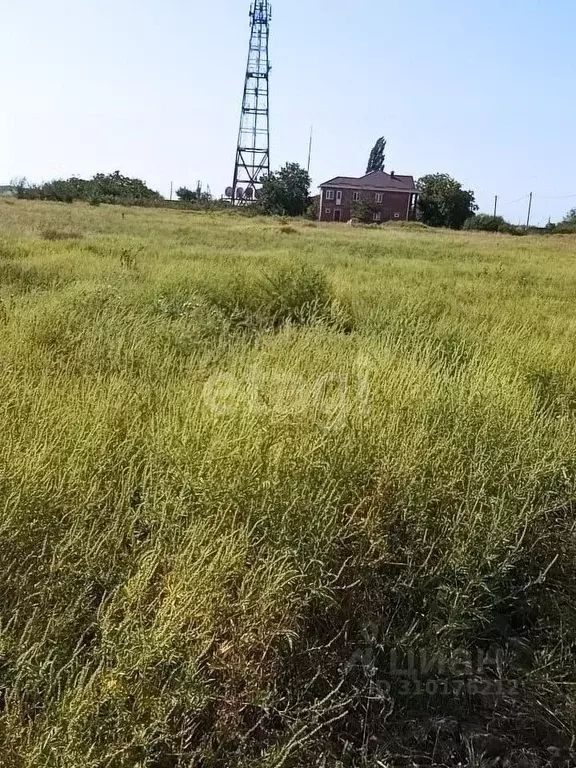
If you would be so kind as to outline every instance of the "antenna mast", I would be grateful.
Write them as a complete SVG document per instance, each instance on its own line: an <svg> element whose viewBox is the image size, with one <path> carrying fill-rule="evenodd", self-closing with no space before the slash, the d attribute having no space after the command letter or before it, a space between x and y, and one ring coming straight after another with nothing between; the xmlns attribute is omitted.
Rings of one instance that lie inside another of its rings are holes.
<svg viewBox="0 0 576 768"><path fill-rule="evenodd" d="M251 32L240 123L232 192L232 204L248 202L259 196L263 177L270 174L269 85L270 64L269 55L269 37L272 9L268 0L253 0L250 11L250 20Z"/></svg>

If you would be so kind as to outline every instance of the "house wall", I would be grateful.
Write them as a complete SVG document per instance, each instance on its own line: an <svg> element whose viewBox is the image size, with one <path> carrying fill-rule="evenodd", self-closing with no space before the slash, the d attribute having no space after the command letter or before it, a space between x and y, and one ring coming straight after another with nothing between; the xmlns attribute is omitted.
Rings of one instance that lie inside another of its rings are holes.
<svg viewBox="0 0 576 768"><path fill-rule="evenodd" d="M320 212L319 217L320 221L331 222L336 221L335 212L340 210L340 220L347 223L352 217L352 209L355 191L359 193L360 200L371 205L375 212L380 212L381 222L392 220L408 220L410 213L410 207L412 195L410 192L382 192L383 198L381 203L376 203L376 191L356 190L345 188L341 188L342 198L341 204L337 206L337 196L338 188L334 188L334 200L327 199L327 189L322 190L320 200Z"/></svg>

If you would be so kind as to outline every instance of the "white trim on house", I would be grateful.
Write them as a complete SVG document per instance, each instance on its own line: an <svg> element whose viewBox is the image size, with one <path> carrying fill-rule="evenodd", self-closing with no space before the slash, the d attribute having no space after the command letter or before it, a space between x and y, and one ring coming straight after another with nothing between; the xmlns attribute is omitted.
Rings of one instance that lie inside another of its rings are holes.
<svg viewBox="0 0 576 768"><path fill-rule="evenodd" d="M412 194L408 196L408 203L406 217L405 221L409 221L411 212L414 205L415 200L415 196L416 195Z"/></svg>

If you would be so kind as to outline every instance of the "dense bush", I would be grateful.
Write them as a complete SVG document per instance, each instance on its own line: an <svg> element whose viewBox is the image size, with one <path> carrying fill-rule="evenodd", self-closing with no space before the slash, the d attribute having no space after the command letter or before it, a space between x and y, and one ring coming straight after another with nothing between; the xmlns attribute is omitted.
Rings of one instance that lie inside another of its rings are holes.
<svg viewBox="0 0 576 768"><path fill-rule="evenodd" d="M306 218L313 221L317 221L319 217L319 212L320 196L316 195L309 198L308 208L307 209L305 215Z"/></svg>
<svg viewBox="0 0 576 768"><path fill-rule="evenodd" d="M60 202L86 201L92 203L104 203L115 204L129 201L130 204L144 204L148 202L161 201L162 197L159 193L147 187L145 183L139 179L126 177L117 171L111 174L97 174L90 180L73 177L66 179L59 179L37 185L28 183L25 179L20 181L17 187L17 195L20 199L39 200L46 200Z"/></svg>
<svg viewBox="0 0 576 768"><path fill-rule="evenodd" d="M469 218L464 222L463 229L468 230L473 230L489 232L498 232L507 225L507 224L503 217L486 214L477 214L477 215Z"/></svg>
<svg viewBox="0 0 576 768"><path fill-rule="evenodd" d="M288 163L277 172L271 174L264 179L255 208L264 214L296 217L304 215L309 205L309 193L311 181L308 172L296 163Z"/></svg>
<svg viewBox="0 0 576 768"><path fill-rule="evenodd" d="M199 182L196 190L192 190L186 187L181 187L176 191L176 195L181 202L188 203L210 203L213 199L211 193L208 191L203 191L201 183Z"/></svg>
<svg viewBox="0 0 576 768"><path fill-rule="evenodd" d="M419 217L424 224L435 227L444 227L456 229L461 229L466 220L478 210L473 191L463 189L461 184L446 174L431 174L418 179L417 186L419 190L418 207Z"/></svg>
<svg viewBox="0 0 576 768"><path fill-rule="evenodd" d="M354 201L351 206L351 214L352 218L366 224L373 222L374 213L380 212L381 208L366 201Z"/></svg>
<svg viewBox="0 0 576 768"><path fill-rule="evenodd" d="M547 229L553 234L576 234L576 222L565 221L551 226Z"/></svg>
<svg viewBox="0 0 576 768"><path fill-rule="evenodd" d="M506 221L502 216L495 216L488 214L478 214L468 219L464 222L463 229L470 231L477 231L516 235L523 235L527 233L524 228L515 226Z"/></svg>

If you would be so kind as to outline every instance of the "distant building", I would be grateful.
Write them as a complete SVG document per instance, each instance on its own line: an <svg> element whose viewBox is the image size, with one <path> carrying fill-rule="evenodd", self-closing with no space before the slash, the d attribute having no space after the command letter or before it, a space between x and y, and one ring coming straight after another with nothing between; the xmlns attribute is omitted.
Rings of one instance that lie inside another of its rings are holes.
<svg viewBox="0 0 576 768"><path fill-rule="evenodd" d="M15 197L16 195L16 188L12 186L1 186L0 184L0 197Z"/></svg>
<svg viewBox="0 0 576 768"><path fill-rule="evenodd" d="M345 177L337 177L320 185L321 190L319 212L319 220L326 222L347 222L353 217L353 207L355 203L363 202L369 205L372 210L372 220L377 223L393 220L406 221L415 218L418 191L412 176L398 175L393 172L389 174L383 171L376 171L359 178Z"/></svg>

